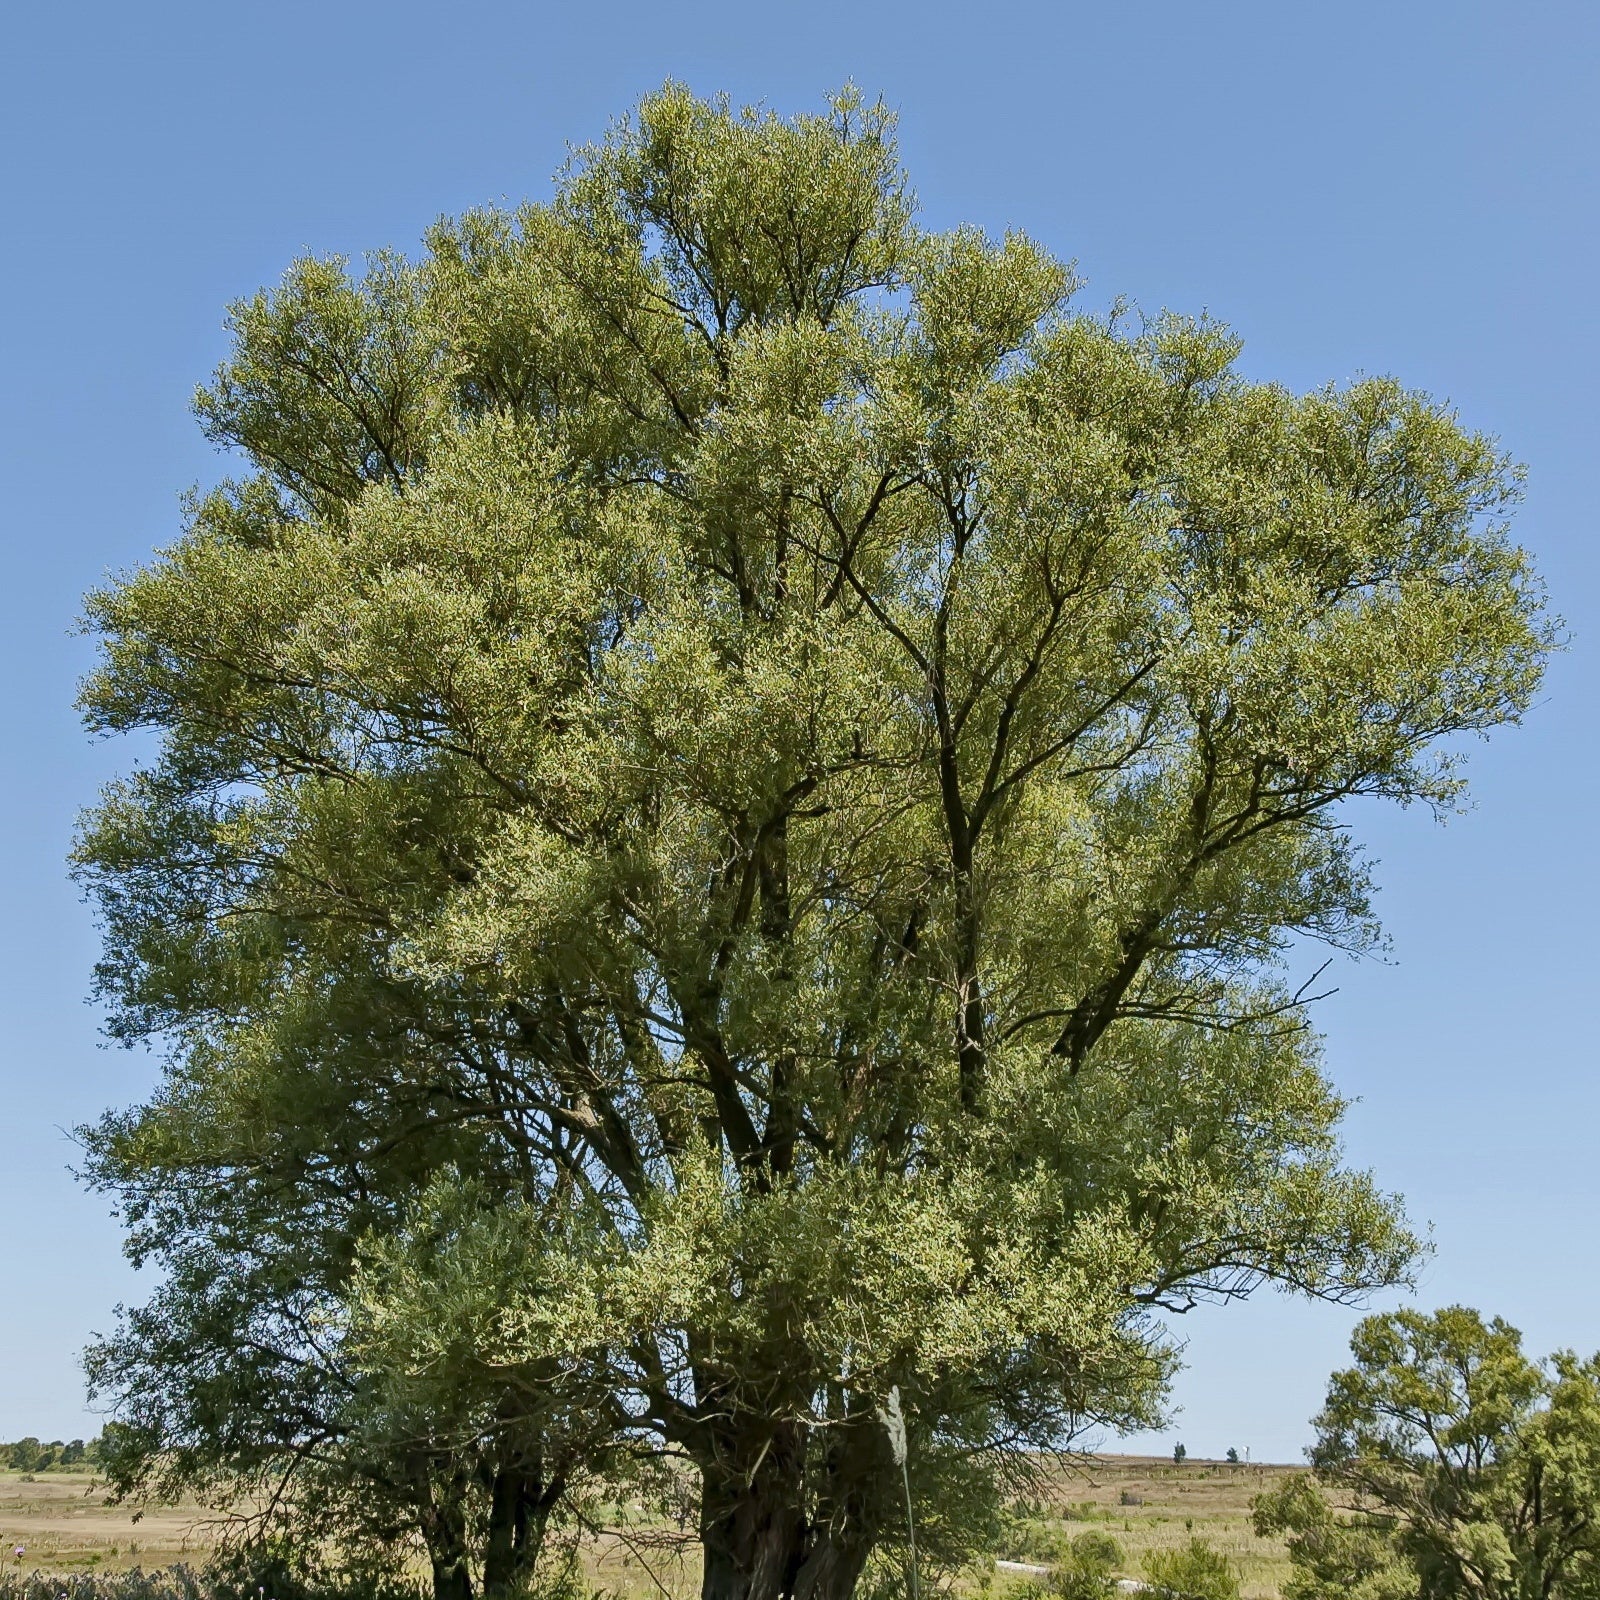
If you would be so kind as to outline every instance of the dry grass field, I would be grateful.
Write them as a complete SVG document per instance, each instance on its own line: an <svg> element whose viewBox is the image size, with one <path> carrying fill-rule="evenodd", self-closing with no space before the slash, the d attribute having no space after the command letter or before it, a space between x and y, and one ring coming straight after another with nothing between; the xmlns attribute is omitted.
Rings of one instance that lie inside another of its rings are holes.
<svg viewBox="0 0 1600 1600"><path fill-rule="evenodd" d="M1034 1496L1027 1528L1036 1538L1068 1538L1092 1528L1111 1534L1125 1552L1124 1574L1138 1578L1145 1553L1201 1537L1227 1555L1240 1570L1245 1600L1275 1600L1289 1568L1280 1542L1257 1539L1249 1525L1251 1497L1297 1468L1190 1460L1178 1466L1163 1458L1104 1455L1054 1471ZM218 1529L209 1512L199 1505L164 1508L134 1521L129 1510L105 1505L103 1492L91 1475L52 1471L29 1480L13 1472L0 1472L0 1557L8 1567L64 1573L203 1563L214 1547ZM673 1561L643 1527L635 1540L603 1539L586 1550L585 1568L594 1585L624 1600L692 1594L696 1580L689 1561ZM997 1595L1025 1580L1022 1575L1000 1571L992 1582ZM22 1563L11 1554L18 1543L27 1547Z"/></svg>
<svg viewBox="0 0 1600 1600"><path fill-rule="evenodd" d="M1302 1468L1288 1466L1189 1460L1178 1466L1166 1458L1101 1455L1055 1473L1037 1508L1046 1525L1069 1537L1092 1527L1111 1534L1125 1551L1124 1575L1138 1578L1145 1553L1186 1543L1191 1537L1201 1537L1232 1560L1240 1571L1244 1600L1275 1600L1289 1569L1282 1541L1258 1539L1249 1523L1252 1497Z"/></svg>
<svg viewBox="0 0 1600 1600"><path fill-rule="evenodd" d="M91 1473L53 1470L32 1478L10 1471L0 1471L0 1554L6 1566L53 1572L113 1571L136 1567L151 1568L203 1562L214 1547L216 1533L203 1525L209 1513L199 1506L176 1506L147 1513L136 1522L130 1509L106 1506L104 1490ZM19 1544L27 1550L20 1563L12 1553Z"/></svg>

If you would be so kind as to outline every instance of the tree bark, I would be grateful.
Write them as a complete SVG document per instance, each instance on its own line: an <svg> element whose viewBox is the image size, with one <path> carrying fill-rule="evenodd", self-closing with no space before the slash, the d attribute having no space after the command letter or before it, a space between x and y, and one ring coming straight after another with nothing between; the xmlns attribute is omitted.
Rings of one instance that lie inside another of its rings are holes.
<svg viewBox="0 0 1600 1600"><path fill-rule="evenodd" d="M411 1457L407 1464L407 1476L417 1516L417 1525L428 1554L432 1577L434 1600L473 1600L465 1506L467 1483L459 1467L452 1471L440 1472L450 1464L440 1458L420 1453Z"/></svg>
<svg viewBox="0 0 1600 1600"><path fill-rule="evenodd" d="M703 1556L702 1600L778 1600L792 1593L793 1580L806 1554L807 1532L803 1506L805 1431L799 1424L769 1426L763 1439L749 1431L719 1430L713 1461L702 1468L701 1540Z"/></svg>
<svg viewBox="0 0 1600 1600"><path fill-rule="evenodd" d="M560 1477L547 1483L536 1466L524 1463L502 1467L496 1472L491 1486L487 1538L485 1547L482 1586L483 1600L503 1600L523 1592L538 1560L548 1519L566 1486Z"/></svg>
<svg viewBox="0 0 1600 1600"><path fill-rule="evenodd" d="M702 1468L701 1544L704 1563L701 1600L850 1600L881 1527L883 1497L892 1466L876 1417L869 1413L830 1428L825 1448L817 1452L811 1428L802 1424L764 1424L741 1437L726 1429L719 1439L714 1461Z"/></svg>
<svg viewBox="0 0 1600 1600"><path fill-rule="evenodd" d="M423 1520L423 1532L431 1566L434 1600L472 1600L472 1587L467 1551L465 1522L458 1505L439 1506L436 1502L426 1510Z"/></svg>

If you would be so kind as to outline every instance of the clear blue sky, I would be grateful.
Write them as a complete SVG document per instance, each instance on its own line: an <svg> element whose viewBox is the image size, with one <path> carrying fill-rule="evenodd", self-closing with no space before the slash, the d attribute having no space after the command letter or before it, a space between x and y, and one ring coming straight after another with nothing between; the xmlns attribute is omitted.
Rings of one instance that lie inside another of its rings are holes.
<svg viewBox="0 0 1600 1600"><path fill-rule="evenodd" d="M1424 0L1321 4L1083 0L956 6L934 0L793 4L304 3L58 4L14 7L1 39L0 506L7 555L0 632L8 706L0 787L0 1438L89 1432L75 1352L138 1288L100 1201L74 1188L67 1128L146 1089L151 1058L101 1049L86 993L95 935L62 870L75 813L130 751L85 743L70 705L87 647L69 631L83 590L173 536L178 491L221 472L186 410L191 389L224 355L223 304L276 277L294 253L411 245L436 215L487 200L543 195L565 152L666 77L795 111L849 78L901 109L904 152L930 222L1023 227L1081 266L1094 302L1125 293L1147 309L1210 310L1243 332L1247 370L1298 386L1391 370L1501 437L1531 468L1520 528L1575 636L1529 722L1473 756L1477 810L1442 829L1423 815L1366 815L1395 962L1345 971L1322 1015L1335 1079L1355 1097L1348 1143L1436 1232L1422 1303L1464 1299L1519 1323L1536 1349L1600 1346L1600 1098L1592 1021L1600 566L1595 551L1597 166L1600 162L1600 6ZM1193 1317L1180 1420L1153 1444L1293 1460L1352 1320L1347 1312L1272 1300Z"/></svg>

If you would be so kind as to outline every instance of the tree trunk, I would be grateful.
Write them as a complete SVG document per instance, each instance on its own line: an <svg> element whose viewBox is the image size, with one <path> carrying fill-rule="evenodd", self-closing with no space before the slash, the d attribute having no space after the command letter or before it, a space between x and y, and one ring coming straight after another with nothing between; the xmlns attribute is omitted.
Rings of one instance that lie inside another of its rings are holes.
<svg viewBox="0 0 1600 1600"><path fill-rule="evenodd" d="M462 1486L453 1485L439 1493L424 1462L412 1467L419 1510L419 1524L431 1565L434 1600L473 1600Z"/></svg>
<svg viewBox="0 0 1600 1600"><path fill-rule="evenodd" d="M849 1600L883 1528L886 1507L898 1493L897 1473L883 1425L875 1409L858 1413L830 1431L822 1465L823 1484L816 1515L819 1530L794 1585L793 1600Z"/></svg>
<svg viewBox="0 0 1600 1600"><path fill-rule="evenodd" d="M472 1600L472 1589L464 1526L457 1526L457 1519L435 1512L423 1530L431 1564L434 1600Z"/></svg>
<svg viewBox="0 0 1600 1600"><path fill-rule="evenodd" d="M565 1489L561 1478L546 1483L536 1463L505 1466L496 1472L491 1486L488 1526L484 1557L482 1588L483 1600L505 1600L524 1591L539 1557L549 1516Z"/></svg>
<svg viewBox="0 0 1600 1600"><path fill-rule="evenodd" d="M702 1600L778 1600L792 1593L793 1580L805 1558L808 1532L803 1508L805 1431L798 1423L764 1427L764 1439L751 1431L720 1430L713 1462L703 1466L700 1532L703 1556Z"/></svg>
<svg viewBox="0 0 1600 1600"><path fill-rule="evenodd" d="M434 1600L472 1600L470 1576L463 1551L444 1555L430 1549Z"/></svg>
<svg viewBox="0 0 1600 1600"><path fill-rule="evenodd" d="M702 1467L701 1543L704 1562L701 1600L850 1600L880 1528L883 1488L875 1481L893 1468L876 1419L869 1414L830 1429L826 1450L808 1464L809 1429L801 1424L763 1425L743 1437L723 1432L714 1463Z"/></svg>

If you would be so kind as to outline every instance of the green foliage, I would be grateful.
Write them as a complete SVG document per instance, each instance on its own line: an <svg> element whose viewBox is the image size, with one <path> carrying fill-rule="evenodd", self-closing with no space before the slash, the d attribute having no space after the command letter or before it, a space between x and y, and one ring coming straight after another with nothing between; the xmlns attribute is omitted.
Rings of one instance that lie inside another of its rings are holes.
<svg viewBox="0 0 1600 1600"><path fill-rule="evenodd" d="M0 1466L7 1466L16 1471L31 1474L57 1468L81 1467L99 1461L100 1440L41 1441L33 1436L8 1443L0 1442Z"/></svg>
<svg viewBox="0 0 1600 1600"><path fill-rule="evenodd" d="M210 1590L203 1574L182 1565L149 1573L139 1569L115 1573L46 1574L36 1571L20 1571L8 1561L0 1567L0 1600L91 1600L211 1600Z"/></svg>
<svg viewBox="0 0 1600 1600"><path fill-rule="evenodd" d="M1003 1521L994 1545L995 1554L1001 1559L1033 1564L1051 1564L1064 1560L1071 1547L1071 1535L1057 1524L1046 1518L1035 1516L1011 1516Z"/></svg>
<svg viewBox="0 0 1600 1600"><path fill-rule="evenodd" d="M260 1600L264 1594L274 1600L423 1600L423 1590L413 1577L387 1575L344 1565L335 1570L313 1555L309 1560L302 1550L269 1542L222 1549L205 1567L200 1577L208 1600Z"/></svg>
<svg viewBox="0 0 1600 1600"><path fill-rule="evenodd" d="M1173 1451L1173 1460L1175 1465L1181 1465L1186 1458L1187 1454L1186 1447L1180 1442L1175 1444Z"/></svg>
<svg viewBox="0 0 1600 1600"><path fill-rule="evenodd" d="M1145 1576L1153 1588L1183 1600L1239 1600L1240 1584L1238 1572L1230 1561L1201 1538L1193 1536L1187 1544L1173 1549L1151 1551L1144 1560Z"/></svg>
<svg viewBox="0 0 1600 1600"><path fill-rule="evenodd" d="M1238 1464L1240 1459L1236 1448L1230 1447L1226 1453L1225 1459L1228 1464Z"/></svg>
<svg viewBox="0 0 1600 1600"><path fill-rule="evenodd" d="M1061 1562L1041 1587L1042 1593L1058 1600L1106 1600L1117 1593L1114 1581L1109 1575L1092 1566L1084 1566L1070 1559Z"/></svg>
<svg viewBox="0 0 1600 1600"><path fill-rule="evenodd" d="M1089 1530L1074 1536L1070 1546L1072 1563L1086 1572L1097 1572L1107 1577L1122 1568L1125 1558L1121 1545L1111 1534L1100 1530Z"/></svg>
<svg viewBox="0 0 1600 1600"><path fill-rule="evenodd" d="M90 1354L91 1379L122 1422L109 1471L124 1494L278 1484L285 1529L398 1562L421 1539L441 1597L515 1590L597 1479L686 1461L697 1475L707 1597L762 1600L786 1585L838 1600L906 1529L878 1408L903 1394L919 1537L952 1568L994 1534L998 1452L1156 1420L1174 1354L1159 1313L1273 1282L1339 1300L1406 1278L1417 1250L1393 1200L1339 1159L1340 1111L1283 959L1303 937L1361 949L1376 940L1364 864L1338 809L1352 796L1452 805L1458 737L1518 719L1551 641L1534 578L1501 527L1517 474L1490 441L1388 379L1296 396L1238 374L1238 340L1208 320L1099 318L1072 309L1073 274L1022 235L930 234L916 223L886 110L848 94L793 122L665 89L572 164L551 202L440 223L422 261L306 262L233 313L235 352L198 400L205 428L242 453L247 477L195 501L172 549L88 602L104 656L82 699L95 731L154 731L159 757L106 793L77 850L106 927L100 984L119 1034L169 1051L157 1095L87 1133L91 1177L114 1195L163 1286Z"/></svg>
<svg viewBox="0 0 1600 1600"><path fill-rule="evenodd" d="M347 1573L335 1581L316 1582L276 1561L234 1556L197 1569L182 1565L151 1571L136 1568L125 1572L69 1575L0 1568L0 1600L259 1600L264 1593L276 1600L421 1600L415 1584L375 1583Z"/></svg>
<svg viewBox="0 0 1600 1600"><path fill-rule="evenodd" d="M1431 1315L1404 1311L1363 1320L1351 1340L1355 1365L1332 1376L1312 1456L1317 1475L1347 1510L1339 1514L1308 1478L1295 1479L1255 1503L1258 1532L1285 1534L1295 1569L1289 1600L1326 1600L1350 1590L1382 1600L1407 1594L1513 1600L1590 1595L1600 1580L1600 1536L1593 1519L1600 1497L1600 1359L1584 1361L1565 1351L1539 1366L1525 1358L1516 1329L1466 1308L1451 1306Z"/></svg>
<svg viewBox="0 0 1600 1600"><path fill-rule="evenodd" d="M1285 1600L1334 1600L1335 1595L1349 1595L1355 1600L1408 1600L1417 1593L1417 1575L1396 1547L1394 1520L1378 1511L1338 1515L1310 1474L1291 1477L1253 1501L1253 1523L1258 1536L1284 1538L1294 1571L1284 1588Z"/></svg>
<svg viewBox="0 0 1600 1600"><path fill-rule="evenodd" d="M1046 1581L1021 1585L1011 1592L1015 1595L1049 1597L1058 1600L1109 1600L1116 1592L1114 1576L1125 1558L1119 1543L1109 1534L1093 1529L1070 1538L1059 1530L1047 1529L1035 1519L1008 1530L1010 1540L1005 1547L1006 1559L1051 1563L1053 1569ZM1023 1550L1026 1554L1010 1555L1012 1549Z"/></svg>
<svg viewBox="0 0 1600 1600"><path fill-rule="evenodd" d="M420 467L431 438L442 425L439 366L443 351L426 326L422 281L416 269L390 253L379 252L361 283L352 283L341 259L297 261L276 293L262 292L229 308L237 356L218 371L211 387L199 389L194 407L208 438L219 444L244 446L273 481L324 516L338 518L367 482L402 487Z"/></svg>

